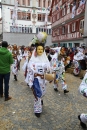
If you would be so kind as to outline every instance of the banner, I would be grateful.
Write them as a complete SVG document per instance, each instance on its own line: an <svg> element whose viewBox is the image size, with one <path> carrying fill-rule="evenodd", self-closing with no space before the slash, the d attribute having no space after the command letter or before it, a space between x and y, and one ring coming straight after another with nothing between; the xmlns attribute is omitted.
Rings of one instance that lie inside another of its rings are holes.
<svg viewBox="0 0 87 130"><path fill-rule="evenodd" d="M85 8L85 0L81 0L78 8L76 14L79 15Z"/></svg>
<svg viewBox="0 0 87 130"><path fill-rule="evenodd" d="M72 8L72 18L74 18L76 14L76 6L75 4Z"/></svg>

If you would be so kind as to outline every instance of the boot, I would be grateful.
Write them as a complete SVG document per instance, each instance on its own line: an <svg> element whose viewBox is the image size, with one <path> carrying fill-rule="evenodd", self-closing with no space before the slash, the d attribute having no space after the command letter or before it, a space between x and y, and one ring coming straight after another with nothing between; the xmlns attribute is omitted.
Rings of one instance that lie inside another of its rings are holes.
<svg viewBox="0 0 87 130"><path fill-rule="evenodd" d="M41 100L41 105L43 105L43 100Z"/></svg>
<svg viewBox="0 0 87 130"><path fill-rule="evenodd" d="M83 127L81 128L86 128L86 124L81 121L80 115L78 115L78 119L80 120L80 125Z"/></svg>
<svg viewBox="0 0 87 130"><path fill-rule="evenodd" d="M39 118L40 117L40 113L35 113L35 116Z"/></svg>
<svg viewBox="0 0 87 130"><path fill-rule="evenodd" d="M53 89L57 92L58 92L58 89L56 88Z"/></svg>
<svg viewBox="0 0 87 130"><path fill-rule="evenodd" d="M14 77L15 81L17 81L17 76L15 74Z"/></svg>
<svg viewBox="0 0 87 130"><path fill-rule="evenodd" d="M65 94L69 92L68 90L64 90L64 94Z"/></svg>

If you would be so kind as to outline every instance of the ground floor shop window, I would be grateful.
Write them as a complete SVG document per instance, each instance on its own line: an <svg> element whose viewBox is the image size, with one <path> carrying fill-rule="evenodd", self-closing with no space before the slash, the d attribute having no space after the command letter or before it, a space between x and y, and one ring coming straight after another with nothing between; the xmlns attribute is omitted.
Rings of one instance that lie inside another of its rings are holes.
<svg viewBox="0 0 87 130"><path fill-rule="evenodd" d="M10 26L10 32L15 33L32 33L32 28L28 27L20 27L16 26L18 27Z"/></svg>
<svg viewBox="0 0 87 130"><path fill-rule="evenodd" d="M38 34L40 32L45 32L50 35L51 33L52 35L52 30L51 29L43 28L36 28L36 33Z"/></svg>
<svg viewBox="0 0 87 130"><path fill-rule="evenodd" d="M72 48L72 43L69 43L69 47Z"/></svg>

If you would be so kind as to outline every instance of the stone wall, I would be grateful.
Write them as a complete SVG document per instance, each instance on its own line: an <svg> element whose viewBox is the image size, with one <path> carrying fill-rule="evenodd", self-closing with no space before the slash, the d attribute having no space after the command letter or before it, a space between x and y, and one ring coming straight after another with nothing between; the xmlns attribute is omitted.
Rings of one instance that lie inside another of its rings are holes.
<svg viewBox="0 0 87 130"><path fill-rule="evenodd" d="M33 38L35 34L28 34L14 33L5 33L4 31L3 36L3 40L8 42L9 44L14 45L12 44L17 44L19 47L19 45L23 45L28 46L28 45L31 41ZM52 45L51 39L51 35L48 35L47 40L46 46L48 46Z"/></svg>

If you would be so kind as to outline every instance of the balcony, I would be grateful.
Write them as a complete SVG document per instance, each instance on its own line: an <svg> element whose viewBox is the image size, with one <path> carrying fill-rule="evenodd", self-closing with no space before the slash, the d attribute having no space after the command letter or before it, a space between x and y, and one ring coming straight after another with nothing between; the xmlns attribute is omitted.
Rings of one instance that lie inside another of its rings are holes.
<svg viewBox="0 0 87 130"><path fill-rule="evenodd" d="M81 33L79 32L74 32L76 33L72 33L65 35L63 35L52 37L52 42L61 41L65 41L69 40L73 39L71 40L75 39L79 39L82 38Z"/></svg>
<svg viewBox="0 0 87 130"><path fill-rule="evenodd" d="M66 15L57 21L52 24L52 28L59 25L59 24L63 23L68 20L71 19L72 15L72 13L70 13Z"/></svg>

